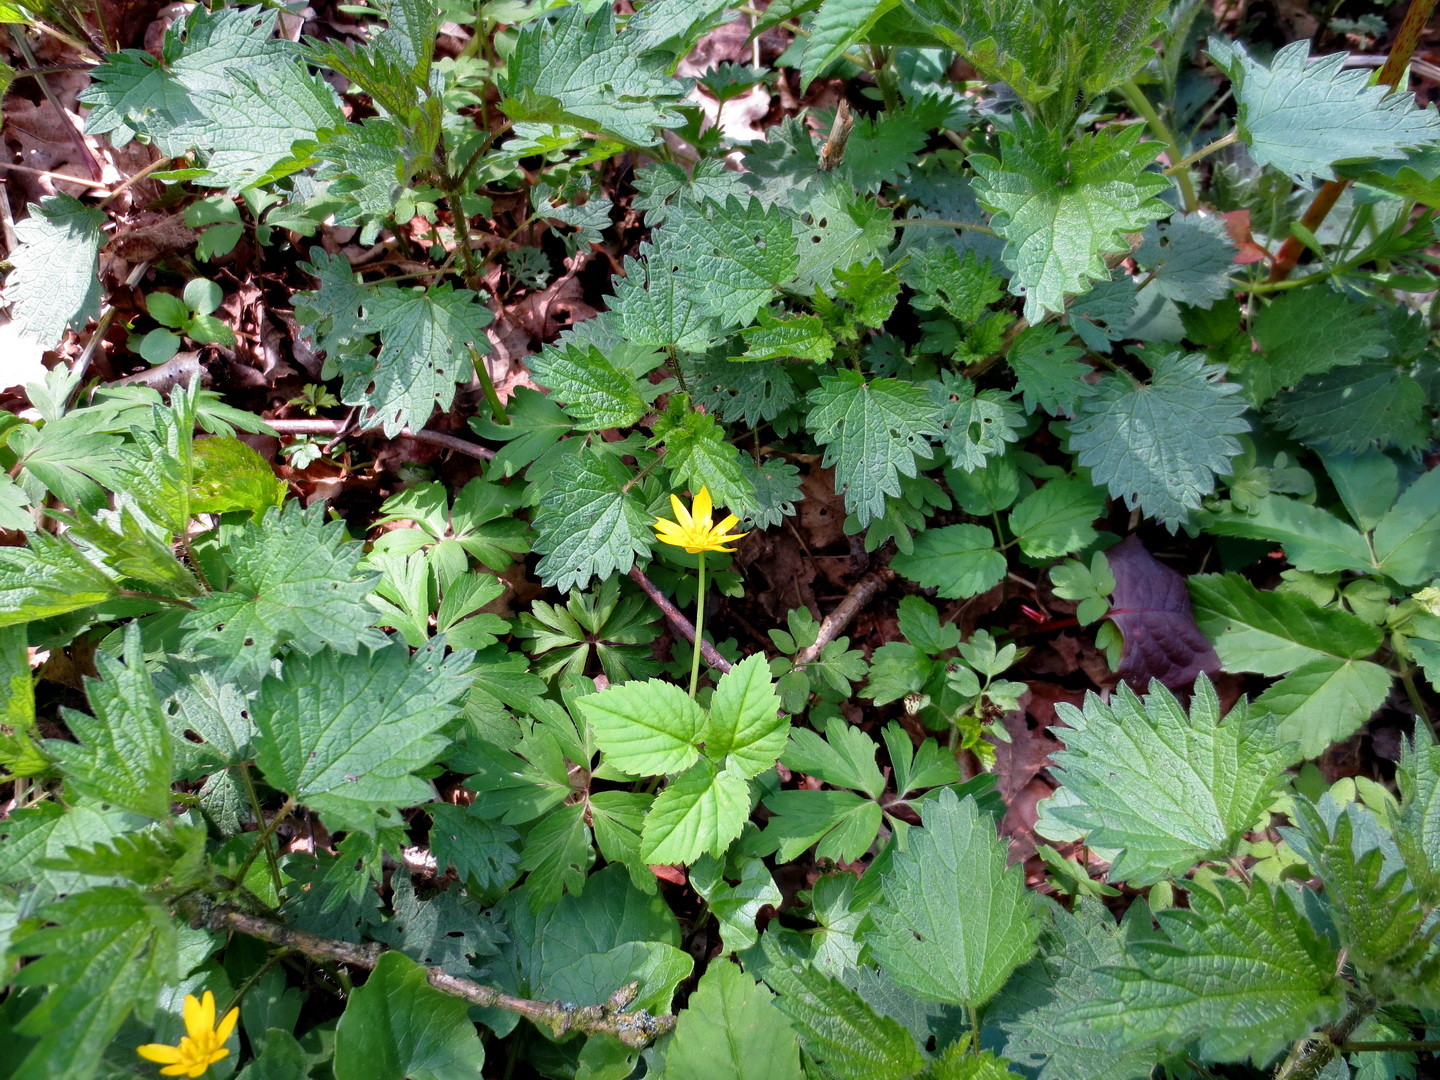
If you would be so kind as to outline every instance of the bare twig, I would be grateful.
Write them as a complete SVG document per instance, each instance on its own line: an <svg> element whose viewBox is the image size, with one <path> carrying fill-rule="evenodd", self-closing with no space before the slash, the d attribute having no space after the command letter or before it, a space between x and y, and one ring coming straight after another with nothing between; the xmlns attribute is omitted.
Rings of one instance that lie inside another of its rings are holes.
<svg viewBox="0 0 1440 1080"><path fill-rule="evenodd" d="M544 1002L512 996L499 989L446 973L439 965L426 968L427 980L436 989L474 1004L510 1011L549 1028L557 1038L572 1032L610 1035L628 1046L640 1048L673 1029L676 1019L669 1015L656 1016L644 1010L625 1012L639 991L637 982L619 988L604 1005L579 1006L556 1001ZM194 923L221 932L238 932L316 959L372 971L385 949L377 943L357 944L327 938L230 905L191 897L181 903L181 913Z"/></svg>
<svg viewBox="0 0 1440 1080"><path fill-rule="evenodd" d="M662 612L675 630L687 640L693 643L695 639L695 626L654 584L639 567L632 567L628 576L637 583ZM723 674L729 672L733 666L707 641L702 640L700 644L700 654L709 666Z"/></svg>
<svg viewBox="0 0 1440 1080"><path fill-rule="evenodd" d="M407 428L400 432L400 436L443 447L487 462L495 457L495 451L449 434L425 429L417 432ZM346 421L322 419L267 419L266 422L280 434L308 434L336 436L345 430Z"/></svg>
<svg viewBox="0 0 1440 1080"><path fill-rule="evenodd" d="M794 671L801 670L820 656L825 646L835 639L873 598L894 580L895 573L886 566L873 571L858 581L835 609L821 622L815 642L796 654L793 664Z"/></svg>
<svg viewBox="0 0 1440 1080"><path fill-rule="evenodd" d="M0 169L21 172L58 181L79 185L95 189L109 190L109 184L105 182L31 167L20 164L0 161Z"/></svg>

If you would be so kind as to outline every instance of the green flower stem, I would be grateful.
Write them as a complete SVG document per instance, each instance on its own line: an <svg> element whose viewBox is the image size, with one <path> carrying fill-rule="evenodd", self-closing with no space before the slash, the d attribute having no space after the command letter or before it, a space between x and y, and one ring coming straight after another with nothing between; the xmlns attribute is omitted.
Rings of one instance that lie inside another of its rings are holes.
<svg viewBox="0 0 1440 1080"><path fill-rule="evenodd" d="M706 588L705 559L705 551L698 553L698 574L694 646L692 650L692 659L689 691L689 695L693 701L697 693L701 653L700 642L703 641L705 592Z"/></svg>
<svg viewBox="0 0 1440 1080"><path fill-rule="evenodd" d="M1172 163L1179 163L1185 160L1175 137L1143 92L1131 79L1117 88L1127 103L1145 122L1157 139L1165 143ZM1198 197L1189 171L1181 170L1173 177L1179 185L1185 212L1195 212L1199 206Z"/></svg>

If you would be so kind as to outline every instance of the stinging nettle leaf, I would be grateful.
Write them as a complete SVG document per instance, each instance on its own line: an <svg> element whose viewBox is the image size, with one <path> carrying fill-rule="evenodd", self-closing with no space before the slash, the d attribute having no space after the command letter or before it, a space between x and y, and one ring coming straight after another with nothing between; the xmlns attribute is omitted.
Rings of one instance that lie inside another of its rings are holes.
<svg viewBox="0 0 1440 1080"><path fill-rule="evenodd" d="M78 328L99 313L98 252L106 238L101 229L107 220L104 212L67 195L55 195L29 206L30 216L15 225L18 244L10 256L13 267L5 283L5 295L19 336L48 348L58 344L68 328Z"/></svg>
<svg viewBox="0 0 1440 1080"><path fill-rule="evenodd" d="M1403 150L1424 146L1440 138L1440 112L1417 109L1410 94L1370 83L1370 73L1362 69L1346 69L1344 52L1310 60L1308 41L1295 41L1278 51L1268 67L1254 60L1242 44L1212 36L1209 43L1210 56L1232 79L1238 107L1237 129L1258 165L1275 167L1300 182L1313 178L1334 179L1334 163L1398 157Z"/></svg>
<svg viewBox="0 0 1440 1080"><path fill-rule="evenodd" d="M1117 851L1108 877L1142 887L1182 875L1200 859L1226 859L1267 806L1286 759L1275 738L1273 721L1264 713L1251 714L1240 704L1222 721L1218 699L1208 680L1200 679L1188 711L1157 682L1144 699L1122 685L1108 704L1088 694L1083 711L1063 702L1056 708L1065 725L1051 728L1067 748L1051 756L1066 799L1044 802L1036 830L1054 839L1080 834L1093 846Z"/></svg>
<svg viewBox="0 0 1440 1080"><path fill-rule="evenodd" d="M1159 144L1140 142L1141 128L1108 128L1067 145L1053 134L1018 117L1014 133L1000 132L1000 158L977 153L969 160L979 175L975 188L978 199L996 215L991 224L1007 242L1002 259L1013 272L1009 290L1025 299L1025 318L1038 323L1044 313L1064 311L1066 294L1086 293L1093 281L1111 277L1102 255L1129 250L1124 233L1136 232L1169 213L1169 207L1157 197L1167 186L1166 178L1145 170L1159 151Z"/></svg>
<svg viewBox="0 0 1440 1080"><path fill-rule="evenodd" d="M1147 288L1152 287L1163 296L1178 303L1208 308L1231 292L1229 273L1235 261L1235 246L1218 215L1184 213L1173 215L1168 221L1149 227L1135 255L1136 263L1149 271Z"/></svg>
<svg viewBox="0 0 1440 1080"><path fill-rule="evenodd" d="M1174 353L1157 358L1151 382L1142 385L1125 375L1108 375L1096 385L1094 394L1080 401L1075 419L1069 422L1071 445L1080 463L1092 469L1092 476L1132 509L1139 507L1174 531L1216 486L1218 477L1231 474L1231 460L1242 451L1236 436L1250 430L1237 384L1222 382L1223 369L1206 363L1204 355Z"/></svg>
<svg viewBox="0 0 1440 1080"><path fill-rule="evenodd" d="M924 806L924 828L909 831L907 851L897 853L883 877L883 891L862 925L860 937L865 951L892 979L922 999L978 1008L997 992L1016 967L1033 955L1041 924L1020 867L1007 867L1006 848L997 836L993 819L979 810L972 796L959 801L948 787Z"/></svg>
<svg viewBox="0 0 1440 1080"><path fill-rule="evenodd" d="M626 489L632 478L625 466L613 457L586 453L562 459L554 466L547 495L538 503L534 521L537 535L533 548L542 555L536 569L543 583L563 592L586 586L594 577L604 578L629 570L638 555L648 554L654 543L651 520L640 500Z"/></svg>

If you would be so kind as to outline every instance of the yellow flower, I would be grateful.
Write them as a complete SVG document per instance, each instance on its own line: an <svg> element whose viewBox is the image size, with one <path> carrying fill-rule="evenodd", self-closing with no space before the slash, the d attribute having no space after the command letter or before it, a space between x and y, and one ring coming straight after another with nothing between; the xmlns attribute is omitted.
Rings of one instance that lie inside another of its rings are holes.
<svg viewBox="0 0 1440 1080"><path fill-rule="evenodd" d="M693 501L693 514L685 509L678 497L672 494L670 499L676 520L657 518L653 526L660 541L669 545L683 548L687 553L694 554L706 552L732 552L735 548L724 546L743 537L749 533L726 535L739 521L732 513L715 525L712 514L712 500L707 488L703 487Z"/></svg>
<svg viewBox="0 0 1440 1080"><path fill-rule="evenodd" d="M231 1053L224 1045L234 1029L239 1013L238 1008L232 1008L220 1022L219 1027L215 1027L215 1001L212 993L206 990L201 1001L187 994L182 1011L187 1035L181 1038L178 1047L162 1044L147 1044L137 1048L137 1053L145 1059L166 1066L160 1070L162 1075L198 1078L207 1071L209 1066Z"/></svg>

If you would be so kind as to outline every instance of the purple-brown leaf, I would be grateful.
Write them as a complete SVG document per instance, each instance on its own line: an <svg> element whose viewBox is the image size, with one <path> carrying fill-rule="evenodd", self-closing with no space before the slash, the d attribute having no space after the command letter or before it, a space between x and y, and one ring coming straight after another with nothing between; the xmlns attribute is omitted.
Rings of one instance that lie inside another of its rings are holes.
<svg viewBox="0 0 1440 1080"><path fill-rule="evenodd" d="M1172 690L1191 685L1202 671L1211 676L1220 670L1220 662L1211 644L1195 623L1184 577L1155 559L1136 536L1132 536L1106 554L1116 583L1108 616L1123 633L1124 643L1118 674L1128 682L1144 688L1154 678Z"/></svg>

